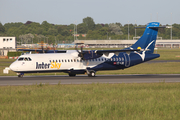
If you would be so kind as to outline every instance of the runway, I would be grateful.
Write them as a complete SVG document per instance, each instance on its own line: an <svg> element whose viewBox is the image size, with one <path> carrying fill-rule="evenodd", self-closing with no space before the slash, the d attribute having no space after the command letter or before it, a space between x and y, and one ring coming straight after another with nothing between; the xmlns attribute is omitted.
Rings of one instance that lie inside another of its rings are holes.
<svg viewBox="0 0 180 120"><path fill-rule="evenodd" d="M39 83L46 84L59 84L57 83L64 84L83 84L102 83L148 83L167 82L180 82L180 74L176 74L156 75L153 74L149 75L98 75L95 77L88 77L85 75L79 75L75 77L63 76L24 76L23 78L19 78L16 76L0 76L0 86L13 85L26 85L41 84Z"/></svg>

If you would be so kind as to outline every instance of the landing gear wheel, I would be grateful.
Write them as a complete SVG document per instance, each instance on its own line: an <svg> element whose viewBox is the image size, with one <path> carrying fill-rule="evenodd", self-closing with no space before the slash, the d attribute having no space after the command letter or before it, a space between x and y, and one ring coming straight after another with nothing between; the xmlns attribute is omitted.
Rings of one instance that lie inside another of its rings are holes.
<svg viewBox="0 0 180 120"><path fill-rule="evenodd" d="M18 77L22 78L24 76L21 74L19 74Z"/></svg>
<svg viewBox="0 0 180 120"><path fill-rule="evenodd" d="M87 75L90 77L95 77L95 73L96 72L92 71Z"/></svg>
<svg viewBox="0 0 180 120"><path fill-rule="evenodd" d="M76 75L77 74L69 73L69 77L75 77Z"/></svg>

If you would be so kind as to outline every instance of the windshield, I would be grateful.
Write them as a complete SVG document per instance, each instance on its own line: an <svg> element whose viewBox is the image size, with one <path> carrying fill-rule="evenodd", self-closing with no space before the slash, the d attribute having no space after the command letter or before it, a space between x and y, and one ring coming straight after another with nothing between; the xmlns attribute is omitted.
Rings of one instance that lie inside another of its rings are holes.
<svg viewBox="0 0 180 120"><path fill-rule="evenodd" d="M21 57L17 60L20 61L31 61L33 60L29 57Z"/></svg>

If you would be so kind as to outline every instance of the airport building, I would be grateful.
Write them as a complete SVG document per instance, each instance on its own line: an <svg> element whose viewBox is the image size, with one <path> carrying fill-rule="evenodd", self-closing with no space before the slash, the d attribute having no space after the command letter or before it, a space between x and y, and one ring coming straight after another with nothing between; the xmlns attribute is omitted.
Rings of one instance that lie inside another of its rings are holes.
<svg viewBox="0 0 180 120"><path fill-rule="evenodd" d="M74 41L75 45L77 43L82 43L89 46L91 48L125 48L130 46L134 44L137 40L76 40ZM156 40L156 47L160 47L173 48L180 48L180 40Z"/></svg>
<svg viewBox="0 0 180 120"><path fill-rule="evenodd" d="M7 56L8 51L16 51L16 37L0 37L0 56Z"/></svg>

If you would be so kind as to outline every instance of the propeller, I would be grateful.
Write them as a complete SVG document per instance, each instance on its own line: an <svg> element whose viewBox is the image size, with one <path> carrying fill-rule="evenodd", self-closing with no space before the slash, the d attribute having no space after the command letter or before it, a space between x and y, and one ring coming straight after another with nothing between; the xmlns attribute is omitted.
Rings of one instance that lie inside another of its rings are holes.
<svg viewBox="0 0 180 120"><path fill-rule="evenodd" d="M85 60L84 55L85 54L83 50L83 46L81 46L81 50L79 51L77 47L78 44L76 44L75 48L78 53L78 57L82 58L81 59L81 60Z"/></svg>

